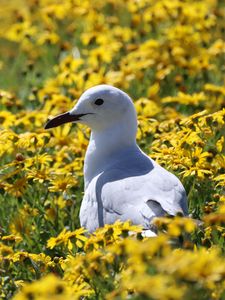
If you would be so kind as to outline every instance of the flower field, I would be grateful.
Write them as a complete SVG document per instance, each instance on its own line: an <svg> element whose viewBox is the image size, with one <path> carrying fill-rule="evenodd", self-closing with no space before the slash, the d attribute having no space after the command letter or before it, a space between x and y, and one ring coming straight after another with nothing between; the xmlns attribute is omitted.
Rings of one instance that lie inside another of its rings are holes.
<svg viewBox="0 0 225 300"><path fill-rule="evenodd" d="M214 300L225 299L225 85L225 1L213 0L105 0L1 0L0 13L0 229L0 299L33 300L105 299L110 300L128 299L135 300ZM186 189L188 197L190 219L181 216L157 218L154 222L159 234L154 238L142 238L140 227L127 222L107 225L89 236L79 223L79 209L83 194L83 160L91 130L81 124L75 125L67 124L48 131L43 128L47 119L71 109L82 93L88 88L101 83L111 84L127 92L134 101L138 116L138 126L137 140L141 148L161 165L179 177Z"/></svg>

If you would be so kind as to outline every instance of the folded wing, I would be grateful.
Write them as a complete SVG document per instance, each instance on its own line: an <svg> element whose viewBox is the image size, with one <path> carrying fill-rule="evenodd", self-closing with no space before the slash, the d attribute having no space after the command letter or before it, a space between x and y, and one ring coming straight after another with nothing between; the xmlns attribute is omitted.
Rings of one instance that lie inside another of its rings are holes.
<svg viewBox="0 0 225 300"><path fill-rule="evenodd" d="M132 172L124 172L122 168L115 168L102 173L99 177L96 183L96 196L98 204L102 207L102 224L112 223L118 219L124 221L129 219L135 224L142 224L145 228L149 228L152 219L157 216L162 216L166 214L173 215L180 213L186 215L188 214L186 194L184 189L178 178L158 165L154 163L154 167L148 172L139 175L126 177L128 173L132 176Z"/></svg>

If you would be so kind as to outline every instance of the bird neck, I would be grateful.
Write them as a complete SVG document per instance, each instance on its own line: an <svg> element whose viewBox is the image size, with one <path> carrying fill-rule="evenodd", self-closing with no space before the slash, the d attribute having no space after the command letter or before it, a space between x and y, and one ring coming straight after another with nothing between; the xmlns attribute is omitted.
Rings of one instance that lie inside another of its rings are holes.
<svg viewBox="0 0 225 300"><path fill-rule="evenodd" d="M86 189L93 178L104 171L117 162L121 161L125 156L131 152L135 151L139 151L139 147L137 146L136 141L137 122L130 122L130 120L125 120L122 122L120 122L104 130L92 131L90 140L87 151L85 157L84 165L84 169L85 189Z"/></svg>

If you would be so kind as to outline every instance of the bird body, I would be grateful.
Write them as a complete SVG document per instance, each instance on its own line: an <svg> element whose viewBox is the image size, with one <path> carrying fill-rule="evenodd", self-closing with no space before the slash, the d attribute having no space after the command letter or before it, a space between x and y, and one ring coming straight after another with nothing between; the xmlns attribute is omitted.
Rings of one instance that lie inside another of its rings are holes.
<svg viewBox="0 0 225 300"><path fill-rule="evenodd" d="M154 217L161 216L166 214L175 215L180 212L185 215L188 214L186 193L181 183L177 177L160 166L140 149L136 142L137 121L136 112L132 101L128 95L120 90L114 87L106 85L99 85L88 90L83 94L73 109L69 112L54 118L47 123L46 128L54 127L67 122L80 122L89 126L92 130L90 140L85 158L84 167L85 192L80 211L80 222L90 233L107 224L111 224L118 220L125 221L130 220L134 224L142 225L145 230L151 230L151 222Z"/></svg>
<svg viewBox="0 0 225 300"><path fill-rule="evenodd" d="M141 224L144 229L150 229L152 219L157 216L162 216L166 214L175 215L180 212L186 215L187 211L186 198L184 189L180 182L175 176L164 169L146 155L138 148L133 152L128 152L123 160L119 159L113 163L109 165L92 179L86 189L82 203L80 213L80 218L81 224L91 232L105 224L111 224L119 219L122 221L130 220L135 224Z"/></svg>

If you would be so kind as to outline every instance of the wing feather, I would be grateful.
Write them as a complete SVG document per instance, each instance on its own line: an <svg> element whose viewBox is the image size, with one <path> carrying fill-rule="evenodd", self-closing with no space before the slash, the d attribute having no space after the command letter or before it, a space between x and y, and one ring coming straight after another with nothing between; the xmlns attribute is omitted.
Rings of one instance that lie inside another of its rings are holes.
<svg viewBox="0 0 225 300"><path fill-rule="evenodd" d="M136 224L141 224L146 227L155 216L162 216L166 214L175 215L179 212L187 216L187 203L185 191L181 183L175 176L159 166L155 166L149 173L142 175L131 177L126 177L126 172L119 169L112 169L102 174L104 183L101 188L101 193L98 195L102 202L103 208L108 214L115 214L115 218L119 218L124 221L129 219ZM106 213L104 223L108 223Z"/></svg>
<svg viewBox="0 0 225 300"><path fill-rule="evenodd" d="M178 178L160 166L148 157L141 154L139 157L135 156L134 159L130 158L112 166L105 171L98 175L92 180L87 189L81 206L80 215L81 225L87 228L90 232L106 224L111 224L118 220L125 221L130 220L135 224L140 224L146 229L151 229L151 220L157 216L162 216L166 214L175 215L180 212L186 215L188 214L186 193Z"/></svg>

